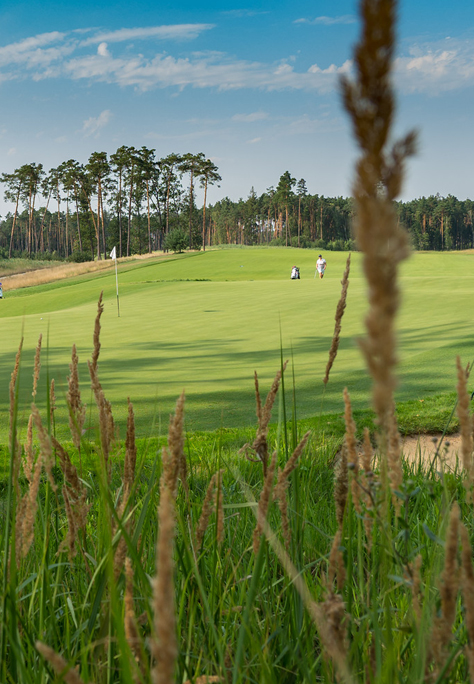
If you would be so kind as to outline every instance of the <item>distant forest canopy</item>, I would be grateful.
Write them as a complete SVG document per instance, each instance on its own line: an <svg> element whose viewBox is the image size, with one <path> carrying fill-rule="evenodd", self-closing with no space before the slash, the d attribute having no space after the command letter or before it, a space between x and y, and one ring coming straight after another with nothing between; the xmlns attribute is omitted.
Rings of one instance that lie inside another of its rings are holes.
<svg viewBox="0 0 474 684"><path fill-rule="evenodd" d="M54 258L80 261L106 257L115 245L119 257L162 249L196 249L219 244L263 244L343 250L356 248L352 237L353 202L351 198L333 198L309 194L305 179L294 179L288 171L282 174L276 187L270 187L260 197L251 189L248 197L235 202L226 197L207 207L207 189L221 181L217 166L202 153L178 155L174 153L158 160L153 149L122 146L110 157L104 152L93 152L85 165L69 159L47 173L41 164L28 164L0 176L5 199L15 207L0 223L0 257ZM395 204L398 217L410 232L414 249L423 250L446 250L474 248L473 201L438 195ZM203 207L196 207L196 185L203 189Z"/></svg>

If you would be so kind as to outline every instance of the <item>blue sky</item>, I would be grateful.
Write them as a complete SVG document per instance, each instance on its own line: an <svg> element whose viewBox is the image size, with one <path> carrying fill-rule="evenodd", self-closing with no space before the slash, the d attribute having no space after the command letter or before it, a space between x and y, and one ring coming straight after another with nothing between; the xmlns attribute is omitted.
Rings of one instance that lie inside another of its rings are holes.
<svg viewBox="0 0 474 684"><path fill-rule="evenodd" d="M305 178L310 192L328 196L349 195L355 151L350 134L350 124L340 102L338 83L340 73L350 73L352 50L358 36L357 3L348 0L241 3L229 2L148 2L69 2L22 2L0 1L0 171L10 171L27 162L41 162L48 169L71 157L83 163L93 151L114 152L121 144L155 148L158 158L170 153L203 152L217 164L223 179L220 188L211 189L210 199L247 197L252 186L259 195L287 170L296 178ZM398 95L397 132L419 129L419 153L409 166L402 199L438 193L474 198L472 163L474 144L474 3L470 1L405 0L399 4L398 45L394 81ZM0 200L0 215L8 207Z"/></svg>

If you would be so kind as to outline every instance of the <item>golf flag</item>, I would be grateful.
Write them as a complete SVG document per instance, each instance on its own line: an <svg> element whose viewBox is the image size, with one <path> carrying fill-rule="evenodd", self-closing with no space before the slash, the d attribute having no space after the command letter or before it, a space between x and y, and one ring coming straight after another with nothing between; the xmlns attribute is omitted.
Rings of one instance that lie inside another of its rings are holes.
<svg viewBox="0 0 474 684"><path fill-rule="evenodd" d="M116 285L117 305L118 317L120 317L119 298L118 279L117 266L116 247L115 245L110 253L110 258L115 260Z"/></svg>

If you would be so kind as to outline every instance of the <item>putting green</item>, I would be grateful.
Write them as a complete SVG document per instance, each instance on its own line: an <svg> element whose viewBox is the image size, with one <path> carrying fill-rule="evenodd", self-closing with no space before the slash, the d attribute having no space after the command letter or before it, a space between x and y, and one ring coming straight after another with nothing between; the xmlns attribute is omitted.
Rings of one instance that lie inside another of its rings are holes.
<svg viewBox="0 0 474 684"><path fill-rule="evenodd" d="M88 382L87 359L91 356L93 327L99 293L103 289L105 309L102 319L100 378L123 436L128 395L135 406L138 433L142 436L164 432L176 399L184 387L187 397L187 427L192 430L253 424L255 420L253 373L257 369L264 395L280 363L280 331L285 358L293 358L298 418L341 409L342 389L347 385L355 408L366 408L370 402L370 382L355 339L363 333L363 318L366 307L365 286L359 253L353 254L347 307L343 322L339 352L325 394L322 381L334 327L334 315L341 288L340 284L347 253L325 253L329 265L323 281L313 277L317 252L287 248L236 248L119 264L120 318L117 314L114 271L78 277L64 282L10 292L0 303L2 358L0 370L0 443L7 440L9 391L8 387L20 338L25 337L21 364L19 425L24 433L30 407L34 352L40 332L43 336L41 379L37 402L44 415L47 381L55 378L57 401L56 421L59 434L64 437L67 418L64 399L72 344L77 344L83 401L94 408ZM432 393L451 392L456 385L455 356L460 354L465 364L474 358L472 327L474 280L474 253L425 253L414 255L402 268L403 304L398 320L400 365L398 399L420 399ZM300 266L301 281L289 280L292 265ZM292 383L291 369L286 380L287 391ZM94 430L95 410L89 429Z"/></svg>

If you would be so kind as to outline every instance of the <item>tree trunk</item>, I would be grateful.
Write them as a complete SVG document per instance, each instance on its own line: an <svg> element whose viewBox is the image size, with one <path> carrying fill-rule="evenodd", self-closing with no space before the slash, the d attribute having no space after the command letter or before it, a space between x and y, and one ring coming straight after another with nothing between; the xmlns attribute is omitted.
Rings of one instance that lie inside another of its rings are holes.
<svg viewBox="0 0 474 684"><path fill-rule="evenodd" d="M9 252L9 258L11 258L12 251L12 247L14 232L16 224L17 213L18 209L19 199L21 188L21 183L18 188L15 210L12 227L10 243Z"/></svg>
<svg viewBox="0 0 474 684"><path fill-rule="evenodd" d="M133 184L133 173L134 169L132 165L130 184L129 204L128 213L128 217L127 240L127 256L130 256L131 229L132 202Z"/></svg>
<svg viewBox="0 0 474 684"><path fill-rule="evenodd" d="M78 233L79 249L82 253L82 243L81 236L80 223L80 219L78 205L78 196L77 189L76 185L74 185L75 195L76 213L77 227Z"/></svg>
<svg viewBox="0 0 474 684"><path fill-rule="evenodd" d="M202 237L203 247L203 251L205 251L205 233L206 235L205 226L206 209L207 189L207 176L205 182L204 195L203 216L203 233Z"/></svg>
<svg viewBox="0 0 474 684"><path fill-rule="evenodd" d="M149 189L149 182L147 179L146 183L147 205L147 211L148 233L148 252L150 253L152 252L151 239L151 232L150 211Z"/></svg>
<svg viewBox="0 0 474 684"><path fill-rule="evenodd" d="M193 248L192 247L192 216L193 194L193 170L191 170L190 185L190 191L189 214L189 249Z"/></svg>

